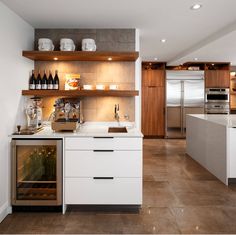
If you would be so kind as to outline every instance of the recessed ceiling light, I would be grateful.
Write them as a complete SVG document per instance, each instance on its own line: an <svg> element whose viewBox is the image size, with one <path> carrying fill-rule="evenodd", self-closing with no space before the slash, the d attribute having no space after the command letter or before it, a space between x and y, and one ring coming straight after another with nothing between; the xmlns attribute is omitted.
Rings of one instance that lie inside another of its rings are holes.
<svg viewBox="0 0 236 235"><path fill-rule="evenodd" d="M154 60L157 61L159 59L155 57Z"/></svg>
<svg viewBox="0 0 236 235"><path fill-rule="evenodd" d="M195 56L194 61L198 61L198 58L196 57Z"/></svg>
<svg viewBox="0 0 236 235"><path fill-rule="evenodd" d="M54 60L58 60L58 58L56 57L54 57Z"/></svg>
<svg viewBox="0 0 236 235"><path fill-rule="evenodd" d="M200 4L195 4L191 6L190 9L193 10L197 10L201 8L203 6Z"/></svg>
<svg viewBox="0 0 236 235"><path fill-rule="evenodd" d="M164 43L166 42L166 39L164 38L160 40L163 44Z"/></svg>
<svg viewBox="0 0 236 235"><path fill-rule="evenodd" d="M113 59L110 57L107 59L110 61Z"/></svg>

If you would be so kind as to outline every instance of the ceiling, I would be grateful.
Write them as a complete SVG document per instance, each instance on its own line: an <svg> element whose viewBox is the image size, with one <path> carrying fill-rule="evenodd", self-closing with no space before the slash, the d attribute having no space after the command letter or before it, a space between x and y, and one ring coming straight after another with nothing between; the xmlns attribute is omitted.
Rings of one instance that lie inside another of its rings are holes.
<svg viewBox="0 0 236 235"><path fill-rule="evenodd" d="M166 61L171 65L175 65L190 61L197 57L199 61L226 61L236 65L236 33L236 0L33 0L0 0L2 2L35 28L138 28L140 31L140 53L143 60L154 60L155 57L160 61ZM202 8L194 11L189 8L196 3L202 4ZM159 41L163 38L167 38L166 44Z"/></svg>

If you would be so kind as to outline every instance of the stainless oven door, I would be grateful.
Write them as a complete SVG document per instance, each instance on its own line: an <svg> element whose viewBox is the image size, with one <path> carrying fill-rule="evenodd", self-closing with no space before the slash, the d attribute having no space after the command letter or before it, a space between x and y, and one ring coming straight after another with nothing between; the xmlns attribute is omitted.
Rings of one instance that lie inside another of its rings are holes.
<svg viewBox="0 0 236 235"><path fill-rule="evenodd" d="M206 96L206 102L223 102L221 103L229 102L229 94L222 93L224 94L218 93L207 93Z"/></svg>
<svg viewBox="0 0 236 235"><path fill-rule="evenodd" d="M208 114L229 114L230 112L230 110L229 103L207 103L205 106L205 113Z"/></svg>

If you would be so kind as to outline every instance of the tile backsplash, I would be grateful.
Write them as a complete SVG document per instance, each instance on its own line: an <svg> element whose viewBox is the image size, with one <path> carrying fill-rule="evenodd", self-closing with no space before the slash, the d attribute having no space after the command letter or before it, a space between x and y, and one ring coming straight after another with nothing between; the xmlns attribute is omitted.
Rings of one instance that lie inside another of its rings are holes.
<svg viewBox="0 0 236 235"><path fill-rule="evenodd" d="M59 80L60 78L60 89L64 90L65 80L65 75L68 73L79 73L81 76L81 85L89 84L93 85L102 84L107 86L111 84L118 85L118 89L127 90L135 90L135 62L97 62L75 61L35 61L35 66L36 74L39 69L42 75L45 68L47 71L51 70L54 76L55 70L58 70ZM135 45L135 29L51 29L35 29L35 49L37 49L37 39L41 37L48 37L52 39L58 51L58 47L59 39L63 37L72 38L78 46L82 39L88 37L95 39L98 51L134 51ZM114 121L114 105L119 103L120 107L120 120L124 121L124 115L127 114L130 121L134 121L135 117L135 97L81 97L82 102L84 121ZM56 98L43 98L43 115L45 121L49 116L53 109L53 105Z"/></svg>
<svg viewBox="0 0 236 235"><path fill-rule="evenodd" d="M107 85L114 84L118 85L118 89L129 90L135 89L134 75L135 71L135 66L133 62L62 62L36 61L35 66L36 74L39 69L42 74L44 69L46 69L48 73L50 69L53 73L58 69L58 73L60 82L60 89L64 90L65 82L65 75L68 73L79 73L81 76L81 85L88 84L94 85L99 84ZM83 107L83 112L85 121L114 121L114 105L118 103L120 104L120 114L121 120L124 120L124 114L128 114L130 118L130 121L134 121L134 97L82 97ZM43 107L44 120L48 118L53 109L53 105L55 98L43 98Z"/></svg>
<svg viewBox="0 0 236 235"><path fill-rule="evenodd" d="M38 48L38 38L50 38L53 42L55 46L55 50L59 50L60 46L60 38L71 38L74 42L76 46L76 50L81 50L81 45L82 39L86 38L90 38L95 40L98 51L135 51L135 29L35 29L35 42L34 46L36 51Z"/></svg>

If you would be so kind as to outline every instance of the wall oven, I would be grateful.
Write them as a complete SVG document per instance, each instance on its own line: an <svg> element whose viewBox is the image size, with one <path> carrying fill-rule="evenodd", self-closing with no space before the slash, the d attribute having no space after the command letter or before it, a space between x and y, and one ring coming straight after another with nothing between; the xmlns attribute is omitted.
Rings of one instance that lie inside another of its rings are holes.
<svg viewBox="0 0 236 235"><path fill-rule="evenodd" d="M206 89L205 100L205 113L208 114L229 114L230 112L230 107L229 103L230 97L230 92L228 88L208 88Z"/></svg>
<svg viewBox="0 0 236 235"><path fill-rule="evenodd" d="M12 205L19 205L26 206L30 205L41 206L49 205L54 206L62 205L62 139L12 139L12 146Z"/></svg>
<svg viewBox="0 0 236 235"><path fill-rule="evenodd" d="M229 101L229 89L227 88L208 88L206 89L205 102L208 103L212 103L210 102L219 103L228 103Z"/></svg>

